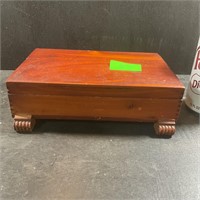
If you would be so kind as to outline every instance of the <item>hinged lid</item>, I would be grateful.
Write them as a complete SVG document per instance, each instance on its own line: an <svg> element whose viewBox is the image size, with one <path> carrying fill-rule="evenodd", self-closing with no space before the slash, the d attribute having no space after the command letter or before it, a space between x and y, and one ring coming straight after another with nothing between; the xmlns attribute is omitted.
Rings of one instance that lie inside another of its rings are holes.
<svg viewBox="0 0 200 200"><path fill-rule="evenodd" d="M181 98L184 90L184 87L175 75L169 68L163 59L157 53L121 52L75 50L43 49L35 49L27 58L13 73L7 80L7 86L11 94L12 93L25 93L49 95L83 95L106 96L142 97L155 98ZM142 68L141 72L110 70L109 66L111 60L113 60L136 64L141 64Z"/></svg>

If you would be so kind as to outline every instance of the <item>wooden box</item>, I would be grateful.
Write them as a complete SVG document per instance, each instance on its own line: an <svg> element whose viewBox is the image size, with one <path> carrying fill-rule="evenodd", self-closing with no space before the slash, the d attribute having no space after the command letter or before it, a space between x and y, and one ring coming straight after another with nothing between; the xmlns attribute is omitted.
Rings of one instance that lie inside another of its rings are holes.
<svg viewBox="0 0 200 200"><path fill-rule="evenodd" d="M153 122L157 134L171 136L175 131L175 123L179 114L182 96L184 91L184 87L165 62L157 53L116 52L96 51L76 50L35 49L27 58L10 76L6 81L11 111L14 118L14 127L17 132L31 132L35 124L35 119L78 119L123 121L144 122ZM118 70L109 70L110 60L114 60L129 63L140 63L142 67L142 71L138 72Z"/></svg>

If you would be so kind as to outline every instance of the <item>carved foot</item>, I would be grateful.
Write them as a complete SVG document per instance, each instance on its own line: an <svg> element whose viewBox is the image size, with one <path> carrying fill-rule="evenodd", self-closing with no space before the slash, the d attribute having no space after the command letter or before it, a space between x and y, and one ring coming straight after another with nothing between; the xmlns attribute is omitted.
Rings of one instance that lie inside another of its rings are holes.
<svg viewBox="0 0 200 200"><path fill-rule="evenodd" d="M165 136L170 137L175 133L175 121L173 120L171 121L159 121L154 124L154 128L157 135L161 136Z"/></svg>
<svg viewBox="0 0 200 200"><path fill-rule="evenodd" d="M35 124L35 119L31 117L33 116L30 115L15 115L14 120L14 128L17 132L22 133L27 133L32 132L33 129Z"/></svg>

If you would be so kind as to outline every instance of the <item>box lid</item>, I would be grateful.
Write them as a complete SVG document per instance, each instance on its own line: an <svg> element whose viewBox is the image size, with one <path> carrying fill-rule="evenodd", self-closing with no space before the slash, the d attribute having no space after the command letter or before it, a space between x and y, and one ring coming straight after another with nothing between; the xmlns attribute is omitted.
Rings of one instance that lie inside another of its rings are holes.
<svg viewBox="0 0 200 200"><path fill-rule="evenodd" d="M82 94L91 95L116 95L127 96L152 97L155 95L160 98L181 98L184 90L184 87L162 58L156 53L124 52L94 51L86 50L71 50L49 49L35 49L27 58L11 75L7 80L7 86L10 92L14 92L26 93L28 92L46 94L65 94L65 92L74 95ZM135 64L141 64L142 71L140 72L117 70L110 70L110 61L112 60Z"/></svg>

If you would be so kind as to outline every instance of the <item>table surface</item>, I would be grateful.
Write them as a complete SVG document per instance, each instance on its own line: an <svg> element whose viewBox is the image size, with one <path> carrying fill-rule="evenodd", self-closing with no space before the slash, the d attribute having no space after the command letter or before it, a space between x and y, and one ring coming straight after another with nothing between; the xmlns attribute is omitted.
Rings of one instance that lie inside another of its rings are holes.
<svg viewBox="0 0 200 200"><path fill-rule="evenodd" d="M44 200L49 199L105 199L164 200L196 200L200 198L200 119L198 114L190 110L183 103L180 115L176 128L176 134L170 139L156 138L154 132L153 125L148 123L135 123L105 122L40 120L33 134L18 134L13 129L13 120L10 113L5 81L12 71L1 71L1 94L0 145L1 149L0 182L0 198L4 200L17 199L40 199ZM177 77L187 86L189 76L181 75Z"/></svg>
<svg viewBox="0 0 200 200"><path fill-rule="evenodd" d="M75 50L45 49L35 49L9 78L9 82L37 83L58 84L84 85L101 86L130 87L128 86L153 87L183 88L182 84L181 84L165 62L157 53L148 53L126 52L93 51ZM114 60L132 64L141 64L142 68L141 72L110 70L110 60Z"/></svg>

